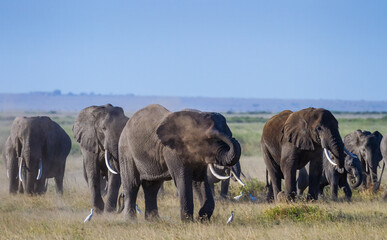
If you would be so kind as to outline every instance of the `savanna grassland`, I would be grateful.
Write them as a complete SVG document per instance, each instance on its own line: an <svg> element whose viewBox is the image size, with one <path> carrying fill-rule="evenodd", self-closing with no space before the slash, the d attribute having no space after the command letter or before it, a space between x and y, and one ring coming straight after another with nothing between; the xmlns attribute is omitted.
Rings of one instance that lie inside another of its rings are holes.
<svg viewBox="0 0 387 240"><path fill-rule="evenodd" d="M231 198L243 190L245 198L238 201L224 201L216 197L216 207L210 223L180 223L179 202L172 182L165 183L165 194L159 198L159 208L160 220L152 222L145 221L143 215L138 215L137 222L124 222L123 215L111 214L95 215L89 223L82 222L89 213L91 206L87 185L83 177L82 162L78 144L73 139L73 147L67 162L63 196L58 196L55 192L54 181L50 179L46 195L31 197L20 195L9 196L8 191L8 182L5 172L4 162L0 160L0 239L336 239L387 239L387 203L381 200L387 178L383 180L382 190L375 194L368 191L353 190L353 200L349 203L343 200L343 193L340 192L338 203L330 201L328 189L325 196L314 202L308 203L302 201L292 204L265 204L265 169L259 145L262 129L270 114L230 114L227 118L234 137L241 143L243 154L241 161L242 169L246 176L245 181L248 185L243 189L236 183L232 181L229 194ZM387 134L387 117L379 114L346 114L336 113L339 123L340 131L343 136L357 129L361 129L373 131L378 130L383 134ZM60 124L72 138L71 128L76 115L72 113L27 113L27 115L48 115ZM1 147L8 136L13 118L26 113L0 113L0 141ZM138 200L139 209L144 209L144 199L140 189ZM225 224L232 209L236 215L231 225ZM248 193L258 198L257 202L249 201ZM195 211L198 212L198 201L195 201Z"/></svg>

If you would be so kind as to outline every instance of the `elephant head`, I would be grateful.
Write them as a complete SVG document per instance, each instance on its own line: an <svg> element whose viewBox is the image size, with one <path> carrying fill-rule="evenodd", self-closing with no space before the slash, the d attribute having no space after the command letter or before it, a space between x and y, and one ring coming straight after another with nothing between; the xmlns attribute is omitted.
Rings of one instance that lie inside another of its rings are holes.
<svg viewBox="0 0 387 240"><path fill-rule="evenodd" d="M362 164L363 168L363 172L365 172L370 178L373 184L377 182L377 170L379 163L382 159L382 155L380 149L380 144L383 137L378 131L373 132L357 130L349 134L344 137L344 141L345 145L348 149L348 150L357 155Z"/></svg>
<svg viewBox="0 0 387 240"><path fill-rule="evenodd" d="M356 188L360 186L362 182L363 177L362 176L362 168L360 160L357 158L353 158L352 156L348 155L345 159L345 169L347 172L347 180L349 184L352 188Z"/></svg>
<svg viewBox="0 0 387 240"><path fill-rule="evenodd" d="M191 161L201 162L207 164L214 175L222 180L228 179L231 176L219 176L214 170L214 165L218 168L228 167L229 168L235 165L239 160L241 153L241 149L240 145L236 139L232 137L232 133L226 123L226 119L221 114L202 112L191 110L169 113L162 121L157 130L157 135L163 145L175 150L178 155L183 159L188 159Z"/></svg>
<svg viewBox="0 0 387 240"><path fill-rule="evenodd" d="M334 165L338 165L338 169L343 173L345 155L344 150L344 145L338 130L338 122L330 111L320 108L317 109L313 108L308 108L293 113L289 116L284 125L283 130L283 141L288 141L301 150L313 151L317 148L323 148L328 160ZM329 152L331 153L335 162L332 161Z"/></svg>
<svg viewBox="0 0 387 240"><path fill-rule="evenodd" d="M10 136L12 144L15 148L19 166L18 177L23 184L24 191L29 194L31 194L44 191L44 189L38 189L36 181L41 179L43 172L43 165L42 160L46 151L48 138L46 129L50 126L51 119L47 117L19 117L14 120L11 129L11 134ZM12 176L14 173L12 170Z"/></svg>
<svg viewBox="0 0 387 240"><path fill-rule="evenodd" d="M124 114L122 107L115 107L110 104L102 106L91 106L81 111L73 125L73 131L75 138L81 145L86 150L93 153L104 152L105 156L105 163L110 171L116 174L119 172L118 155L118 143L120 135L128 119ZM109 161L111 157L115 161Z"/></svg>

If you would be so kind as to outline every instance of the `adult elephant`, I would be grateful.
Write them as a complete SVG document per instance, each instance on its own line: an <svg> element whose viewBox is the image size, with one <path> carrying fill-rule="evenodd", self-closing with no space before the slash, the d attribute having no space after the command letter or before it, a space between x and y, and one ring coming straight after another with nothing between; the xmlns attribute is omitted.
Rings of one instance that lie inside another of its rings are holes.
<svg viewBox="0 0 387 240"><path fill-rule="evenodd" d="M368 131L357 130L349 134L344 137L344 144L348 150L357 155L360 160L362 165L364 178L363 179L363 187L368 187L373 184L375 192L381 183L377 183L377 170L379 163L383 158L381 152L380 147L381 141L383 137L378 131L372 133Z"/></svg>
<svg viewBox="0 0 387 240"><path fill-rule="evenodd" d="M215 197L214 184L220 182L221 180L221 184L220 197L225 198L229 197L228 196L228 191L230 183L230 178L228 178L224 180L219 179L218 177L214 176L209 167L207 169L207 177L213 194ZM240 162L231 167L233 171L231 173L230 168L225 167L215 166L213 168L218 175L223 176L229 175L231 174L235 174L235 178L234 176L230 177L235 181L240 181L241 170ZM240 182L240 184L244 185L244 183Z"/></svg>
<svg viewBox="0 0 387 240"><path fill-rule="evenodd" d="M359 159L353 156L347 155L345 159L344 169L346 170L342 173L338 172L335 166L330 163L326 156L323 156L323 169L322 176L320 182L319 189L319 193L322 194L325 186L330 185L331 193L332 200L336 201L338 198L338 187L343 188L346 197L349 202L351 200L352 194L351 187L356 188L360 186L362 182L362 167ZM309 181L308 164L307 166L299 170L299 174L297 179L298 193L300 195L302 195L304 190L309 186Z"/></svg>
<svg viewBox="0 0 387 240"><path fill-rule="evenodd" d="M216 165L230 167L238 163L241 151L238 141L234 139L225 119L221 114L215 113L201 112L194 110L188 110L176 112L171 112L160 105L149 105L135 113L127 123L120 137L119 146L120 162L123 191L125 198L125 216L134 219L136 215L136 200L139 187L143 186L145 201L145 219L158 217L157 198L157 193L163 181L173 179L179 193L181 216L182 221L193 220L193 189L201 194L200 201L199 220L211 219L215 204L207 176L207 165L211 170Z"/></svg>
<svg viewBox="0 0 387 240"><path fill-rule="evenodd" d="M7 170L10 181L10 193L16 193L18 185L16 179L20 180L19 192L23 191L28 194L43 194L46 190L46 179L51 178L55 178L57 192L63 194L63 182L66 160L71 148L71 142L70 138L62 128L48 117L44 116L36 117L17 117L12 123L10 136L5 145L6 152Z"/></svg>
<svg viewBox="0 0 387 240"><path fill-rule="evenodd" d="M84 109L80 112L75 121L72 129L75 138L80 144L83 160L84 175L85 179L88 184L91 195L92 204L96 212L111 212L116 210L118 193L121 183L119 171L118 152L118 144L119 138L124 127L129 118L124 115L124 110L120 107L115 107L110 104L100 106L91 106ZM106 205L103 200L101 191L105 188L101 184L106 180L101 178L107 178L107 182Z"/></svg>
<svg viewBox="0 0 387 240"><path fill-rule="evenodd" d="M261 141L262 153L271 182L271 186L268 193L268 199L273 199L278 200L278 193L282 193L287 200L294 200L296 195L296 170L303 167L310 161L310 168L308 198L317 199L319 190L319 184L322 172L322 157L323 151L329 158L331 164L336 165L341 173L343 172L345 155L344 150L344 145L338 130L338 122L330 111L320 108L309 108L294 112L287 110L272 117L264 126ZM281 179L285 179L285 192L281 192Z"/></svg>

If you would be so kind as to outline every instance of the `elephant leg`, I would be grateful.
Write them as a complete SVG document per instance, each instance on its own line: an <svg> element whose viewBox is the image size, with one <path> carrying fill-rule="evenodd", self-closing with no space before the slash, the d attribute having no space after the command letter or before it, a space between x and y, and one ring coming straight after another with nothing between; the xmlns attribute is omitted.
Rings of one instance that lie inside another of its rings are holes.
<svg viewBox="0 0 387 240"><path fill-rule="evenodd" d="M351 202L352 192L349 185L347 181L345 181L343 188L346 198L349 202L350 200Z"/></svg>
<svg viewBox="0 0 387 240"><path fill-rule="evenodd" d="M130 156L125 156L125 152L123 150L119 150L123 153L120 160L122 188L124 196L124 212L125 218L130 219L136 219L136 202L138 193L141 183L139 174L133 160Z"/></svg>
<svg viewBox="0 0 387 240"><path fill-rule="evenodd" d="M18 186L19 182L17 175L18 177L18 162L16 158L13 158L9 159L9 166L7 166L7 170L9 175L9 193L12 194L16 194L18 190Z"/></svg>
<svg viewBox="0 0 387 240"><path fill-rule="evenodd" d="M281 179L282 173L279 166L276 164L274 160L269 153L265 145L262 145L262 153L263 157L266 167L267 174L266 177L267 185L268 189L267 200L270 201L273 199L277 202L277 196L280 191L281 193Z"/></svg>
<svg viewBox="0 0 387 240"><path fill-rule="evenodd" d="M18 189L20 194L23 194L24 193L24 189L23 184L20 180L18 184L19 184L19 185Z"/></svg>
<svg viewBox="0 0 387 240"><path fill-rule="evenodd" d="M86 173L88 181L88 185L91 195L91 199L93 207L96 213L99 213L104 211L104 203L101 195L100 184L100 172L97 159L99 158L96 155L92 153L82 149L82 153L84 161L84 165L86 168ZM59 191L59 188L57 184L57 188Z"/></svg>
<svg viewBox="0 0 387 240"><path fill-rule="evenodd" d="M333 201L337 201L338 197L338 185L339 185L338 181L338 177L336 176L332 176L331 181L330 179L331 193L331 197ZM334 174L337 175L337 174L338 173Z"/></svg>
<svg viewBox="0 0 387 240"><path fill-rule="evenodd" d="M308 187L309 183L309 176L306 169L305 168L301 168L299 171L299 174L297 179L298 195L301 196L302 196L306 188Z"/></svg>
<svg viewBox="0 0 387 240"><path fill-rule="evenodd" d="M107 194L105 204L105 212L111 212L116 211L118 194L121 183L121 178L119 174L114 174L110 172L108 174L108 181Z"/></svg>
<svg viewBox="0 0 387 240"><path fill-rule="evenodd" d="M276 201L278 201L278 195L281 191L282 190L281 183L281 178L275 175L271 176L273 175L269 174L270 176L270 182L268 192L268 199L272 199L272 198Z"/></svg>
<svg viewBox="0 0 387 240"><path fill-rule="evenodd" d="M144 191L145 203L145 219L148 220L155 219L159 218L158 211L157 202L157 198L158 192L163 182L164 181L144 181L143 180L142 185Z"/></svg>
<svg viewBox="0 0 387 240"><path fill-rule="evenodd" d="M193 221L193 213L194 209L193 198L192 175L192 170L191 170L187 168L182 168L184 169L179 169L176 171L172 171L172 177L179 192L180 206L180 210L181 220L184 221Z"/></svg>
<svg viewBox="0 0 387 240"><path fill-rule="evenodd" d="M59 173L55 178L56 188L56 192L61 195L63 195L63 182L65 169L65 165L63 164Z"/></svg>
<svg viewBox="0 0 387 240"><path fill-rule="evenodd" d="M199 220L201 221L210 220L211 217L213 213L215 207L215 203L211 188L209 183L205 180L206 181L193 181L193 186L196 193L198 194L201 206L200 210L199 211Z"/></svg>
<svg viewBox="0 0 387 240"><path fill-rule="evenodd" d="M35 184L35 192L40 195L45 193L46 191L45 187L46 179L47 178L42 177L41 179L36 181Z"/></svg>
<svg viewBox="0 0 387 240"><path fill-rule="evenodd" d="M297 157L295 153L286 148L282 149L281 159L281 163L280 168L283 174L285 182L285 186L284 197L286 201L294 201L296 196L297 188L297 183L296 179L297 169L296 165L297 161L296 159Z"/></svg>
<svg viewBox="0 0 387 240"><path fill-rule="evenodd" d="M323 167L322 162L322 158L320 159L312 159L314 160L310 161L309 170L309 182L308 199L311 200L317 200L320 188L319 188L322 175L322 169Z"/></svg>
<svg viewBox="0 0 387 240"><path fill-rule="evenodd" d="M221 191L220 196L223 198L227 198L228 194L229 185L230 183L230 179L225 180L221 181Z"/></svg>

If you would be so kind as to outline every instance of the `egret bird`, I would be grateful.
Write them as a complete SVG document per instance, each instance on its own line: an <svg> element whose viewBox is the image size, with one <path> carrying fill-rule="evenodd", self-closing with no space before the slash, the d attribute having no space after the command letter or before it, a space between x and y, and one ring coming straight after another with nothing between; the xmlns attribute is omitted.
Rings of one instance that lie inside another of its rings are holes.
<svg viewBox="0 0 387 240"><path fill-rule="evenodd" d="M253 202L257 201L257 198L252 196L253 195L249 194L250 198Z"/></svg>
<svg viewBox="0 0 387 240"><path fill-rule="evenodd" d="M241 190L240 195L235 196L234 198L235 200L239 200L243 195L243 193Z"/></svg>
<svg viewBox="0 0 387 240"><path fill-rule="evenodd" d="M233 220L234 216L234 212L232 211L231 210L231 215L228 219L227 224L230 224Z"/></svg>
<svg viewBox="0 0 387 240"><path fill-rule="evenodd" d="M84 223L89 222L91 219L93 215L93 209L92 207L90 214L85 218Z"/></svg>
<svg viewBox="0 0 387 240"><path fill-rule="evenodd" d="M137 204L136 205L136 211L140 214L142 214L142 212L139 208Z"/></svg>

